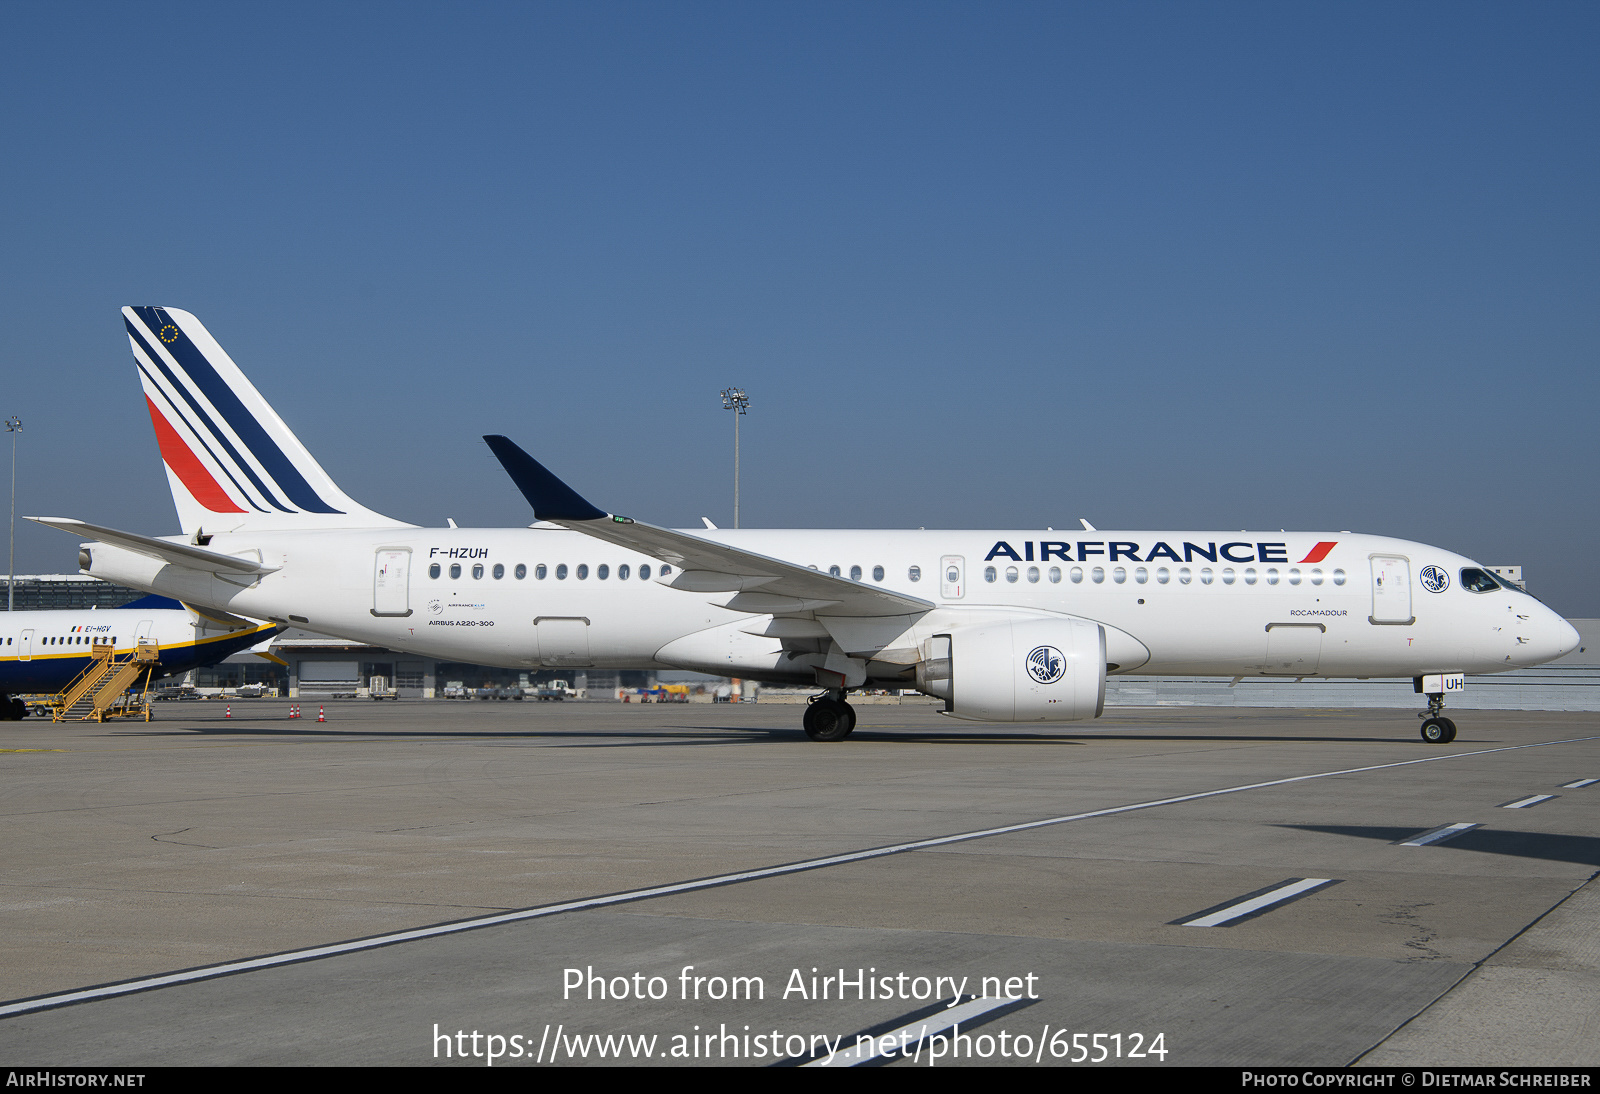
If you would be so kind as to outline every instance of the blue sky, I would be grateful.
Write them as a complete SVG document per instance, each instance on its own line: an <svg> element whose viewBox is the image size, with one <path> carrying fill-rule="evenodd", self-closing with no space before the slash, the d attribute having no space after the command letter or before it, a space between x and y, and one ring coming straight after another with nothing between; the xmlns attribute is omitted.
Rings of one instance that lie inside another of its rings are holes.
<svg viewBox="0 0 1600 1094"><path fill-rule="evenodd" d="M743 520L750 527L1043 527L1353 529L1430 541L1493 563L1523 563L1533 590L1569 616L1596 616L1596 348L1600 341L1600 9L1587 4L590 4L8 5L0 9L0 78L10 150L1 178L5 345L0 414L23 416L17 507L166 535L176 524L117 310L123 304L175 305L198 314L345 489L371 507L421 524L518 525L530 517L479 436L505 432L602 507L677 526L731 522L732 423L716 392L745 387ZM73 570L71 537L19 524L18 572Z"/></svg>

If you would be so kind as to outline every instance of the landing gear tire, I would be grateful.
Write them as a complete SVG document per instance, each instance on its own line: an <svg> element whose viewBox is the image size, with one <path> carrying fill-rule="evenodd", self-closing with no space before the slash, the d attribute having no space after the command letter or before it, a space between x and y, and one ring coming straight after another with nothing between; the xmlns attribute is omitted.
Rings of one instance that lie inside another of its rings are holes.
<svg viewBox="0 0 1600 1094"><path fill-rule="evenodd" d="M855 727L855 714L852 707L846 702L829 698L821 698L811 703L807 708L803 718L803 726L806 733L812 740L823 742L839 741L848 737Z"/></svg>
<svg viewBox="0 0 1600 1094"><path fill-rule="evenodd" d="M1425 742L1435 744L1446 744L1451 742L1455 739L1457 730L1455 724L1450 719L1442 717L1431 717L1424 720L1421 726L1421 737Z"/></svg>
<svg viewBox="0 0 1600 1094"><path fill-rule="evenodd" d="M1424 720L1421 725L1421 737L1426 743L1445 744L1452 742L1456 738L1457 728L1453 721L1442 715L1444 697L1442 693L1428 693L1429 702L1427 710L1417 715Z"/></svg>

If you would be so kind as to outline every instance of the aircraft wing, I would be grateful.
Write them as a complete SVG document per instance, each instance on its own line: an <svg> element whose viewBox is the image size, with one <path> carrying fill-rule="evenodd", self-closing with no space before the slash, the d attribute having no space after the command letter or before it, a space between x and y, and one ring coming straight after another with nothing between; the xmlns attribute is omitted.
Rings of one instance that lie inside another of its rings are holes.
<svg viewBox="0 0 1600 1094"><path fill-rule="evenodd" d="M724 606L756 614L790 615L817 612L832 616L874 617L919 614L935 607L933 603L673 530L609 514L592 505L503 435L484 438L532 507L537 518L655 558L677 569L662 583L685 591L736 593Z"/></svg>
<svg viewBox="0 0 1600 1094"><path fill-rule="evenodd" d="M178 566L201 571L259 575L273 572L278 568L264 566L257 560L236 557L190 545L174 543L164 540L95 525L69 518L45 517L27 517L31 521L68 532L85 539L91 538Z"/></svg>

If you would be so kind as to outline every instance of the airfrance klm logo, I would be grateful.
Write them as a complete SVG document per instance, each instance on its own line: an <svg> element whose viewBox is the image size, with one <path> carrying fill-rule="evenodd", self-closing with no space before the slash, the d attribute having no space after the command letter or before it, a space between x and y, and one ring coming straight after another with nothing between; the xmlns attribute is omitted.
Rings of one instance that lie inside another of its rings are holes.
<svg viewBox="0 0 1600 1094"><path fill-rule="evenodd" d="M1203 545L1183 540L1178 548L1164 541L1158 541L1146 551L1140 543L1128 541L1024 541L1021 554L1007 541L998 541L985 557L984 561L1005 557L1018 562L1049 561L1053 559L1069 562L1111 561L1152 562L1163 559L1181 563L1198 561L1245 563L1290 563L1285 542L1207 542ZM1299 564L1315 564L1324 561L1338 541L1323 541L1314 546Z"/></svg>

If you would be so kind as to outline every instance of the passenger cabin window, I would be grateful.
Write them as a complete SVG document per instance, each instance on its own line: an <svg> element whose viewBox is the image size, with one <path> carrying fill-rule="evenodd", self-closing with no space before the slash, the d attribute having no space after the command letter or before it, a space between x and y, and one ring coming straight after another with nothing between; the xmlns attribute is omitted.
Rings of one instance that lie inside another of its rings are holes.
<svg viewBox="0 0 1600 1094"><path fill-rule="evenodd" d="M853 565L850 569L850 580L855 581L861 581L862 569L859 565Z"/></svg>
<svg viewBox="0 0 1600 1094"><path fill-rule="evenodd" d="M567 564L558 564L555 571L555 575L558 580L565 580L568 575L568 568Z"/></svg>
<svg viewBox="0 0 1600 1094"><path fill-rule="evenodd" d="M514 574L515 578L519 580L525 579L527 572L527 568L525 564L519 564L515 567Z"/></svg>
<svg viewBox="0 0 1600 1094"><path fill-rule="evenodd" d="M536 580L542 580L546 579L548 572L546 565L541 563L536 565L534 571Z"/></svg>
<svg viewBox="0 0 1600 1094"><path fill-rule="evenodd" d="M1006 579L1008 583L1017 583L1019 576L1019 572L1017 566L1006 567Z"/></svg>
<svg viewBox="0 0 1600 1094"><path fill-rule="evenodd" d="M921 577L921 570L919 566L911 566L908 571L908 577L911 582L919 582Z"/></svg>
<svg viewBox="0 0 1600 1094"><path fill-rule="evenodd" d="M630 575L630 566L627 564L622 564L618 566L617 574L619 581L624 581L629 579Z"/></svg>
<svg viewBox="0 0 1600 1094"><path fill-rule="evenodd" d="M984 578L987 583L994 583L997 579L997 569L993 566L987 566L984 571Z"/></svg>
<svg viewBox="0 0 1600 1094"><path fill-rule="evenodd" d="M492 575L494 579L499 580L503 578L505 573L505 568L503 564L498 563L493 566Z"/></svg>
<svg viewBox="0 0 1600 1094"><path fill-rule="evenodd" d="M872 579L876 582L880 582L884 580L885 574L885 568L881 565L874 565L872 572Z"/></svg>
<svg viewBox="0 0 1600 1094"><path fill-rule="evenodd" d="M841 577L841 568L837 565L831 565L828 572L832 576L837 577Z"/></svg>
<svg viewBox="0 0 1600 1094"><path fill-rule="evenodd" d="M608 564L602 564L597 567L596 574L598 580L608 580L610 572Z"/></svg>
<svg viewBox="0 0 1600 1094"><path fill-rule="evenodd" d="M474 564L472 571L472 575L474 579L481 579L484 575L484 566L481 564Z"/></svg>
<svg viewBox="0 0 1600 1094"><path fill-rule="evenodd" d="M644 564L639 567L639 576L640 580L648 580L651 575L651 568L649 564Z"/></svg>
<svg viewBox="0 0 1600 1094"><path fill-rule="evenodd" d="M1051 583L1060 583L1062 576L1062 572L1060 568L1054 566L1049 568L1048 574L1048 578Z"/></svg>
<svg viewBox="0 0 1600 1094"><path fill-rule="evenodd" d="M587 564L579 564L576 569L576 576L578 580L587 580L589 572Z"/></svg>
<svg viewBox="0 0 1600 1094"><path fill-rule="evenodd" d="M453 563L450 567L449 574L451 579L460 579L462 567L459 563Z"/></svg>
<svg viewBox="0 0 1600 1094"><path fill-rule="evenodd" d="M430 565L429 570L429 577L432 579L438 579L441 575L441 567L439 563L435 562Z"/></svg>

